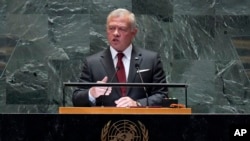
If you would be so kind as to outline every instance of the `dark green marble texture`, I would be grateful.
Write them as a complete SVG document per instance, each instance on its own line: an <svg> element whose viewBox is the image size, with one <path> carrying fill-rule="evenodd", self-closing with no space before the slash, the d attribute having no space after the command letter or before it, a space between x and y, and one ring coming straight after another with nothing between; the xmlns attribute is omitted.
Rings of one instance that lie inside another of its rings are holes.
<svg viewBox="0 0 250 141"><path fill-rule="evenodd" d="M84 57L97 52L107 47L107 42L105 30L106 16L112 10L118 8L126 8L136 14L139 31L133 43L137 46L159 52L163 60L168 82L173 83L188 83L188 106L192 108L193 113L250 113L250 86L249 82L250 72L250 1L244 0L142 0L25 0L0 0L0 108L0 113L58 113L58 107L62 106L63 92L63 82L77 82ZM180 89L170 88L170 96L178 98L180 104L185 102L184 91ZM71 98L74 87L65 88L66 106L72 106Z"/></svg>

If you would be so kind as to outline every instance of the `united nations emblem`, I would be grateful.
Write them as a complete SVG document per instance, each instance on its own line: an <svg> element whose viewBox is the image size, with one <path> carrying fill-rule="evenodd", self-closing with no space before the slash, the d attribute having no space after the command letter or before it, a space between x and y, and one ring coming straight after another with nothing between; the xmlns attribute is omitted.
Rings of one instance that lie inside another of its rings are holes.
<svg viewBox="0 0 250 141"><path fill-rule="evenodd" d="M127 120L121 120L111 124L111 121L108 122L103 128L101 134L101 141L148 141L148 131L142 123L139 120L137 124L131 121Z"/></svg>

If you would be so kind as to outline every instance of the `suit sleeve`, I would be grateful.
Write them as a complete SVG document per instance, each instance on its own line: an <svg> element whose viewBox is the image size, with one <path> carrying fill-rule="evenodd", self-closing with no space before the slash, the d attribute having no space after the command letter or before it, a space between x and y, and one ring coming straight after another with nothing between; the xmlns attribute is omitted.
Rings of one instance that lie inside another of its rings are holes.
<svg viewBox="0 0 250 141"><path fill-rule="evenodd" d="M72 98L73 106L80 107L88 107L93 105L93 104L89 99L89 95L88 97L89 88L91 87L87 87L87 86L85 87L78 87L74 90ZM91 74L88 66L89 66L87 61L85 58L82 69L80 76L79 82L87 83L90 82L91 78Z"/></svg>

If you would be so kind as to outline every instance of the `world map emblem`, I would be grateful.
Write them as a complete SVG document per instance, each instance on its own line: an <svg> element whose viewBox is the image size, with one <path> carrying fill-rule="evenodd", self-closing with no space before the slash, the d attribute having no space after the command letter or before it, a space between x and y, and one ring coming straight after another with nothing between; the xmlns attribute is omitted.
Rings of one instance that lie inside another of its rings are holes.
<svg viewBox="0 0 250 141"><path fill-rule="evenodd" d="M101 134L101 141L148 141L149 137L148 136L148 131L143 124L139 121L136 122L138 123L135 123L129 120L119 120L119 121L112 123L110 120L103 128Z"/></svg>

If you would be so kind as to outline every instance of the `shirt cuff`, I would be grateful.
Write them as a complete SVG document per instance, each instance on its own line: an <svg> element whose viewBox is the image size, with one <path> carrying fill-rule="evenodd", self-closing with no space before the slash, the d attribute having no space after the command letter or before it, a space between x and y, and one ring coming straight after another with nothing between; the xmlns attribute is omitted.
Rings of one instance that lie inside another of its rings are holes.
<svg viewBox="0 0 250 141"><path fill-rule="evenodd" d="M96 99L90 94L90 90L88 93L89 99L94 105L96 103Z"/></svg>

